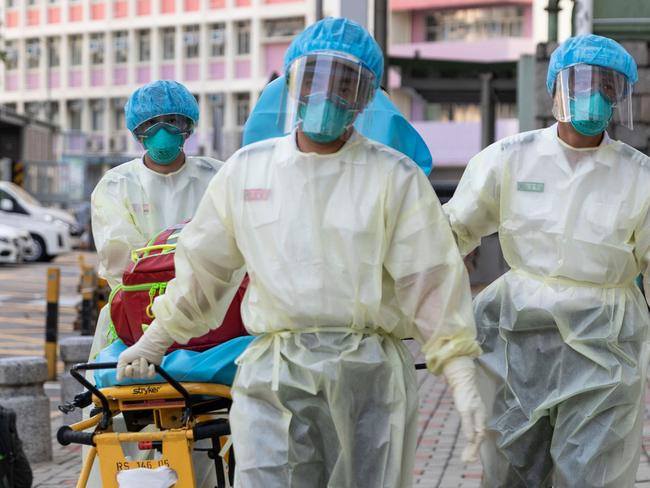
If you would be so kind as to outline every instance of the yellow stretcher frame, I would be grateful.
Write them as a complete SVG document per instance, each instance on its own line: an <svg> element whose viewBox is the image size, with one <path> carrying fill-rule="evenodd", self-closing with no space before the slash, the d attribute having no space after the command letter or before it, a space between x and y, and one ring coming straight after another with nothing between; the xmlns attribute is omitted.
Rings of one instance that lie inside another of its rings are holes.
<svg viewBox="0 0 650 488"><path fill-rule="evenodd" d="M166 465L176 472L178 479L174 488L195 488L196 482L191 458L196 433L212 426L219 428L224 425L224 411L218 411L197 415L188 415L187 396L179 392L179 384L189 396L207 399L231 399L230 387L218 384L187 382L174 385L164 383L131 385L94 389L99 395L93 394L92 399L95 406L103 408L101 412L88 419L60 428L58 437L61 444L76 442L92 445L83 464L76 488L86 488L94 460L98 458L103 488L118 488L117 475L120 471L138 468L154 469ZM122 412L151 410L155 425L161 430L152 432L113 432L111 418ZM139 461L127 460L122 449L122 442L160 442L161 454L160 459ZM227 443L228 435L218 436L221 448ZM94 427L93 433L83 432ZM223 460L228 463L228 453ZM107 416L107 406L111 417Z"/></svg>

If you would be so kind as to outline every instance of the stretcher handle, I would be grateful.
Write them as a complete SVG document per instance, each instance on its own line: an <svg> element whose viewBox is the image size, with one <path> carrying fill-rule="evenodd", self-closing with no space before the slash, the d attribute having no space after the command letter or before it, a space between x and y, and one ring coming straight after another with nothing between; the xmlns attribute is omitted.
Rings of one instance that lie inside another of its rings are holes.
<svg viewBox="0 0 650 488"><path fill-rule="evenodd" d="M102 362L98 363L80 363L73 366L70 371L71 375L96 396L100 401L105 414L100 424L100 428L105 429L110 421L110 410L108 402L106 398L97 387L86 380L78 371L83 370L113 369L117 368L117 362ZM181 395L185 401L186 407L184 414L184 421L187 421L192 410L192 401L189 393L184 387L166 372L163 368L155 364L155 371Z"/></svg>
<svg viewBox="0 0 650 488"><path fill-rule="evenodd" d="M220 437L230 435L230 426L227 420L223 419L216 419L210 421L201 423L193 427L193 440L196 441L203 439Z"/></svg>
<svg viewBox="0 0 650 488"><path fill-rule="evenodd" d="M94 433L88 432L82 432L74 431L69 425L64 425L58 429L57 434L57 440L62 446L66 446L72 443L86 445L90 446L94 446L95 444L93 440Z"/></svg>
<svg viewBox="0 0 650 488"><path fill-rule="evenodd" d="M415 365L415 369L418 370L422 370L427 368L426 364L424 363L416 363Z"/></svg>

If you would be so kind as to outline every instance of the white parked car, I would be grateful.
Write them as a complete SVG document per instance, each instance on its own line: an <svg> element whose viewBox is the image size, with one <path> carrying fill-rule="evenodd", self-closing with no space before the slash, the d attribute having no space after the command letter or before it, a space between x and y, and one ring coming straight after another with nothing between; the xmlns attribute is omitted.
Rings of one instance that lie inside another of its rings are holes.
<svg viewBox="0 0 650 488"><path fill-rule="evenodd" d="M0 181L0 223L27 231L33 239L33 250L25 259L32 261L48 261L59 255L70 251L73 238L78 238L81 230L73 216L62 210L45 207L22 188L10 182Z"/></svg>
<svg viewBox="0 0 650 488"><path fill-rule="evenodd" d="M7 263L11 264L20 262L22 259L22 248L19 236L18 230L8 226L0 225L0 263L6 264Z"/></svg>

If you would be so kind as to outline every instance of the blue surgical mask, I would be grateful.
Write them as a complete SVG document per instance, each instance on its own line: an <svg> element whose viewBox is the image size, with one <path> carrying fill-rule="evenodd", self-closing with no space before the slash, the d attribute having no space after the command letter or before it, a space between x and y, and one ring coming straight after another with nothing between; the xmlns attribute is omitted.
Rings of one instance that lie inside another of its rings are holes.
<svg viewBox="0 0 650 488"><path fill-rule="evenodd" d="M302 121L302 131L308 138L317 143L324 144L333 142L342 136L354 120L355 112L326 98L318 101L311 101L300 105L299 110L299 116Z"/></svg>
<svg viewBox="0 0 650 488"><path fill-rule="evenodd" d="M166 128L161 128L151 136L144 137L143 144L149 156L154 163L161 165L169 165L177 158L181 151L184 141L184 133L174 133L169 132Z"/></svg>
<svg viewBox="0 0 650 488"><path fill-rule="evenodd" d="M571 123L575 130L584 135L589 136L595 136L605 131L613 114L613 108L612 103L598 91L590 94L580 95L570 101Z"/></svg>

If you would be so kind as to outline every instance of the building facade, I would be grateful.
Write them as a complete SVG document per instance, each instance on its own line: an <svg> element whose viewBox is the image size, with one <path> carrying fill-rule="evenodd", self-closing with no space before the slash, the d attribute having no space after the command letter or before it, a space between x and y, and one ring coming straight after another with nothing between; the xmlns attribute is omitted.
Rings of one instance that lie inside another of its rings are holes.
<svg viewBox="0 0 650 488"><path fill-rule="evenodd" d="M226 157L239 147L242 127L259 93L271 77L281 73L283 55L293 36L314 20L314 0L3 0L5 4L2 33L6 62L0 65L0 103L17 112L47 120L61 127L62 137L60 152L64 158L91 154L124 159L141 153L140 146L125 129L123 108L127 98L138 86L157 79L175 79L185 84L198 100L201 117L195 132L185 145L187 153Z"/></svg>
<svg viewBox="0 0 650 488"><path fill-rule="evenodd" d="M481 149L481 109L478 91L461 93L460 86L468 81L444 78L449 70L461 71L465 65L475 70L482 65L488 72L491 64L512 63L515 67L521 56L534 54L535 48L532 0L391 0L390 55L392 59L417 59L421 65L428 62L440 79L429 78L431 87L436 86L441 94L446 90L449 94L429 101L421 89L410 87L407 81L396 72L392 77L391 88L397 89L400 107L408 116L428 144L438 173L442 179L457 180L468 160ZM518 105L511 99L500 100L496 99L496 139L518 132ZM468 72L467 76L478 77L474 72Z"/></svg>

